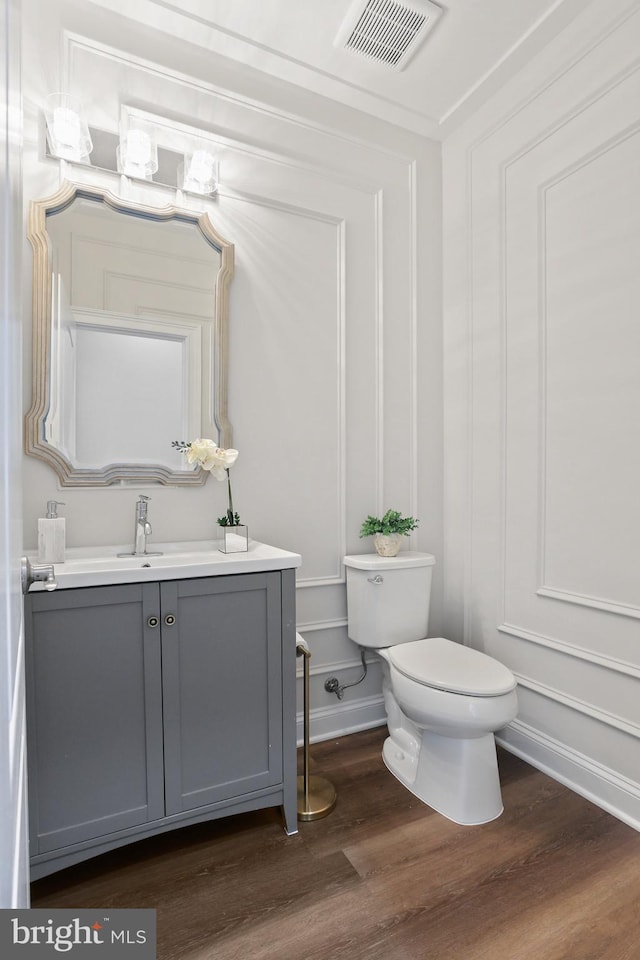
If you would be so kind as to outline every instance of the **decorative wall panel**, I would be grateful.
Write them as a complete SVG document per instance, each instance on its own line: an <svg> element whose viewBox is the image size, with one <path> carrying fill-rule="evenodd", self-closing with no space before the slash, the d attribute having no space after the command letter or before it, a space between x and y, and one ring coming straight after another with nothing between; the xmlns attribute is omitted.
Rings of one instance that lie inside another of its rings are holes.
<svg viewBox="0 0 640 960"><path fill-rule="evenodd" d="M229 297L229 414L240 455L233 469L234 503L254 538L302 553L298 595L299 620L320 627L310 632L316 675L324 662L357 668L360 655L346 635L343 555L373 549L357 535L365 514L395 507L422 518L410 545L441 554L440 245L440 145L383 124L363 137L357 114L336 113L335 123L318 122L317 98L282 85L257 84L253 70L243 77L223 58L193 57L193 49L177 40L168 47L151 31L140 36L123 16L104 10L94 18L74 4L24 0L27 35L24 59L27 132L25 151L25 199L52 193L61 175L59 166L42 156L40 112L50 77L64 78L64 89L82 94L92 126L115 134L122 105L152 116L165 137L173 130L203 130L219 149L220 187L216 198L198 203L210 210L217 228L235 244L235 271ZM64 500L69 545L125 543L131 535L134 504L140 491L151 496L150 515L155 540L209 539L224 508L225 487L212 481L190 491L154 488L72 492ZM54 493L51 476L41 464L25 462L25 546L35 545L36 518ZM101 178L136 199L165 205L170 190L76 169L77 177ZM376 691L367 690L365 716L378 723L381 715ZM436 577L432 607L435 632L440 604ZM335 698L325 706L337 709L333 733L341 730ZM323 732L333 735L325 715ZM329 635L324 657L323 634Z"/></svg>
<svg viewBox="0 0 640 960"><path fill-rule="evenodd" d="M632 438L640 418L640 336L638 329L640 218L638 107L640 100L640 12L637 5L593 3L572 27L445 144L445 542L452 544L446 592L461 639L500 658L519 678L520 714L500 735L502 743L640 828L640 727L636 686L640 677L639 606L640 453ZM464 605L463 625L455 612L456 601Z"/></svg>

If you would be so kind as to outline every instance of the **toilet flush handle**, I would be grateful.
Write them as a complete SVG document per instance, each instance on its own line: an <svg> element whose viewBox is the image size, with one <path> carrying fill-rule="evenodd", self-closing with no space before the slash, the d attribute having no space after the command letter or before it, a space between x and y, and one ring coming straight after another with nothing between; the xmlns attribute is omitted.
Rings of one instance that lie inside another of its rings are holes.
<svg viewBox="0 0 640 960"><path fill-rule="evenodd" d="M380 584L384 582L384 578L380 575L379 574L372 578L368 578L368 582L370 582L374 584Z"/></svg>

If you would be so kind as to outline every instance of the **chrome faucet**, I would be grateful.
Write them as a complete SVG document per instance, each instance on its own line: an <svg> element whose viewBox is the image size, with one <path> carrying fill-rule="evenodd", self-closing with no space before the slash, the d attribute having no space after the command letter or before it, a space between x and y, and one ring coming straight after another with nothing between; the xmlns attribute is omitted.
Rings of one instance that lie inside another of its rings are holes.
<svg viewBox="0 0 640 960"><path fill-rule="evenodd" d="M136 517L134 537L134 555L147 554L147 545L146 540L148 535L152 534L152 528L148 520L148 502L149 498L141 495L136 504Z"/></svg>
<svg viewBox="0 0 640 960"><path fill-rule="evenodd" d="M136 513L134 533L134 547L132 552L128 553L118 554L119 557L134 556L158 556L163 554L159 551L147 551L147 536L152 533L152 528L148 518L148 502L151 498L141 494L136 504Z"/></svg>

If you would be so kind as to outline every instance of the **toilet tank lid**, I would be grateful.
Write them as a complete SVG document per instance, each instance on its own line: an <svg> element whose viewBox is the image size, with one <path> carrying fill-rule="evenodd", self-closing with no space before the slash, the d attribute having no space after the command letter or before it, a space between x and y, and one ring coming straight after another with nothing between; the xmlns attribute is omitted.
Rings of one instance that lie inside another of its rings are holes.
<svg viewBox="0 0 640 960"><path fill-rule="evenodd" d="M500 662L477 650L441 637L436 637L396 645L385 650L392 665L407 677L427 686L469 696L487 697L504 695L516 688L516 680L510 670Z"/></svg>
<svg viewBox="0 0 640 960"><path fill-rule="evenodd" d="M394 557L382 557L375 553L345 556L343 561L345 566L365 570L374 570L395 569L405 567L431 566L435 564L435 556L427 553L408 551L401 553Z"/></svg>

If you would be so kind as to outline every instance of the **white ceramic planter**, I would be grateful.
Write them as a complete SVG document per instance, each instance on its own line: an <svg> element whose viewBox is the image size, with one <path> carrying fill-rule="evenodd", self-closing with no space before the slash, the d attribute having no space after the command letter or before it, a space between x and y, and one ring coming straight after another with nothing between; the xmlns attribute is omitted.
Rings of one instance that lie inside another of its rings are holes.
<svg viewBox="0 0 640 960"><path fill-rule="evenodd" d="M385 535L377 532L374 536L374 544L377 554L384 557L393 557L397 555L401 547L403 538L403 534L395 534Z"/></svg>

